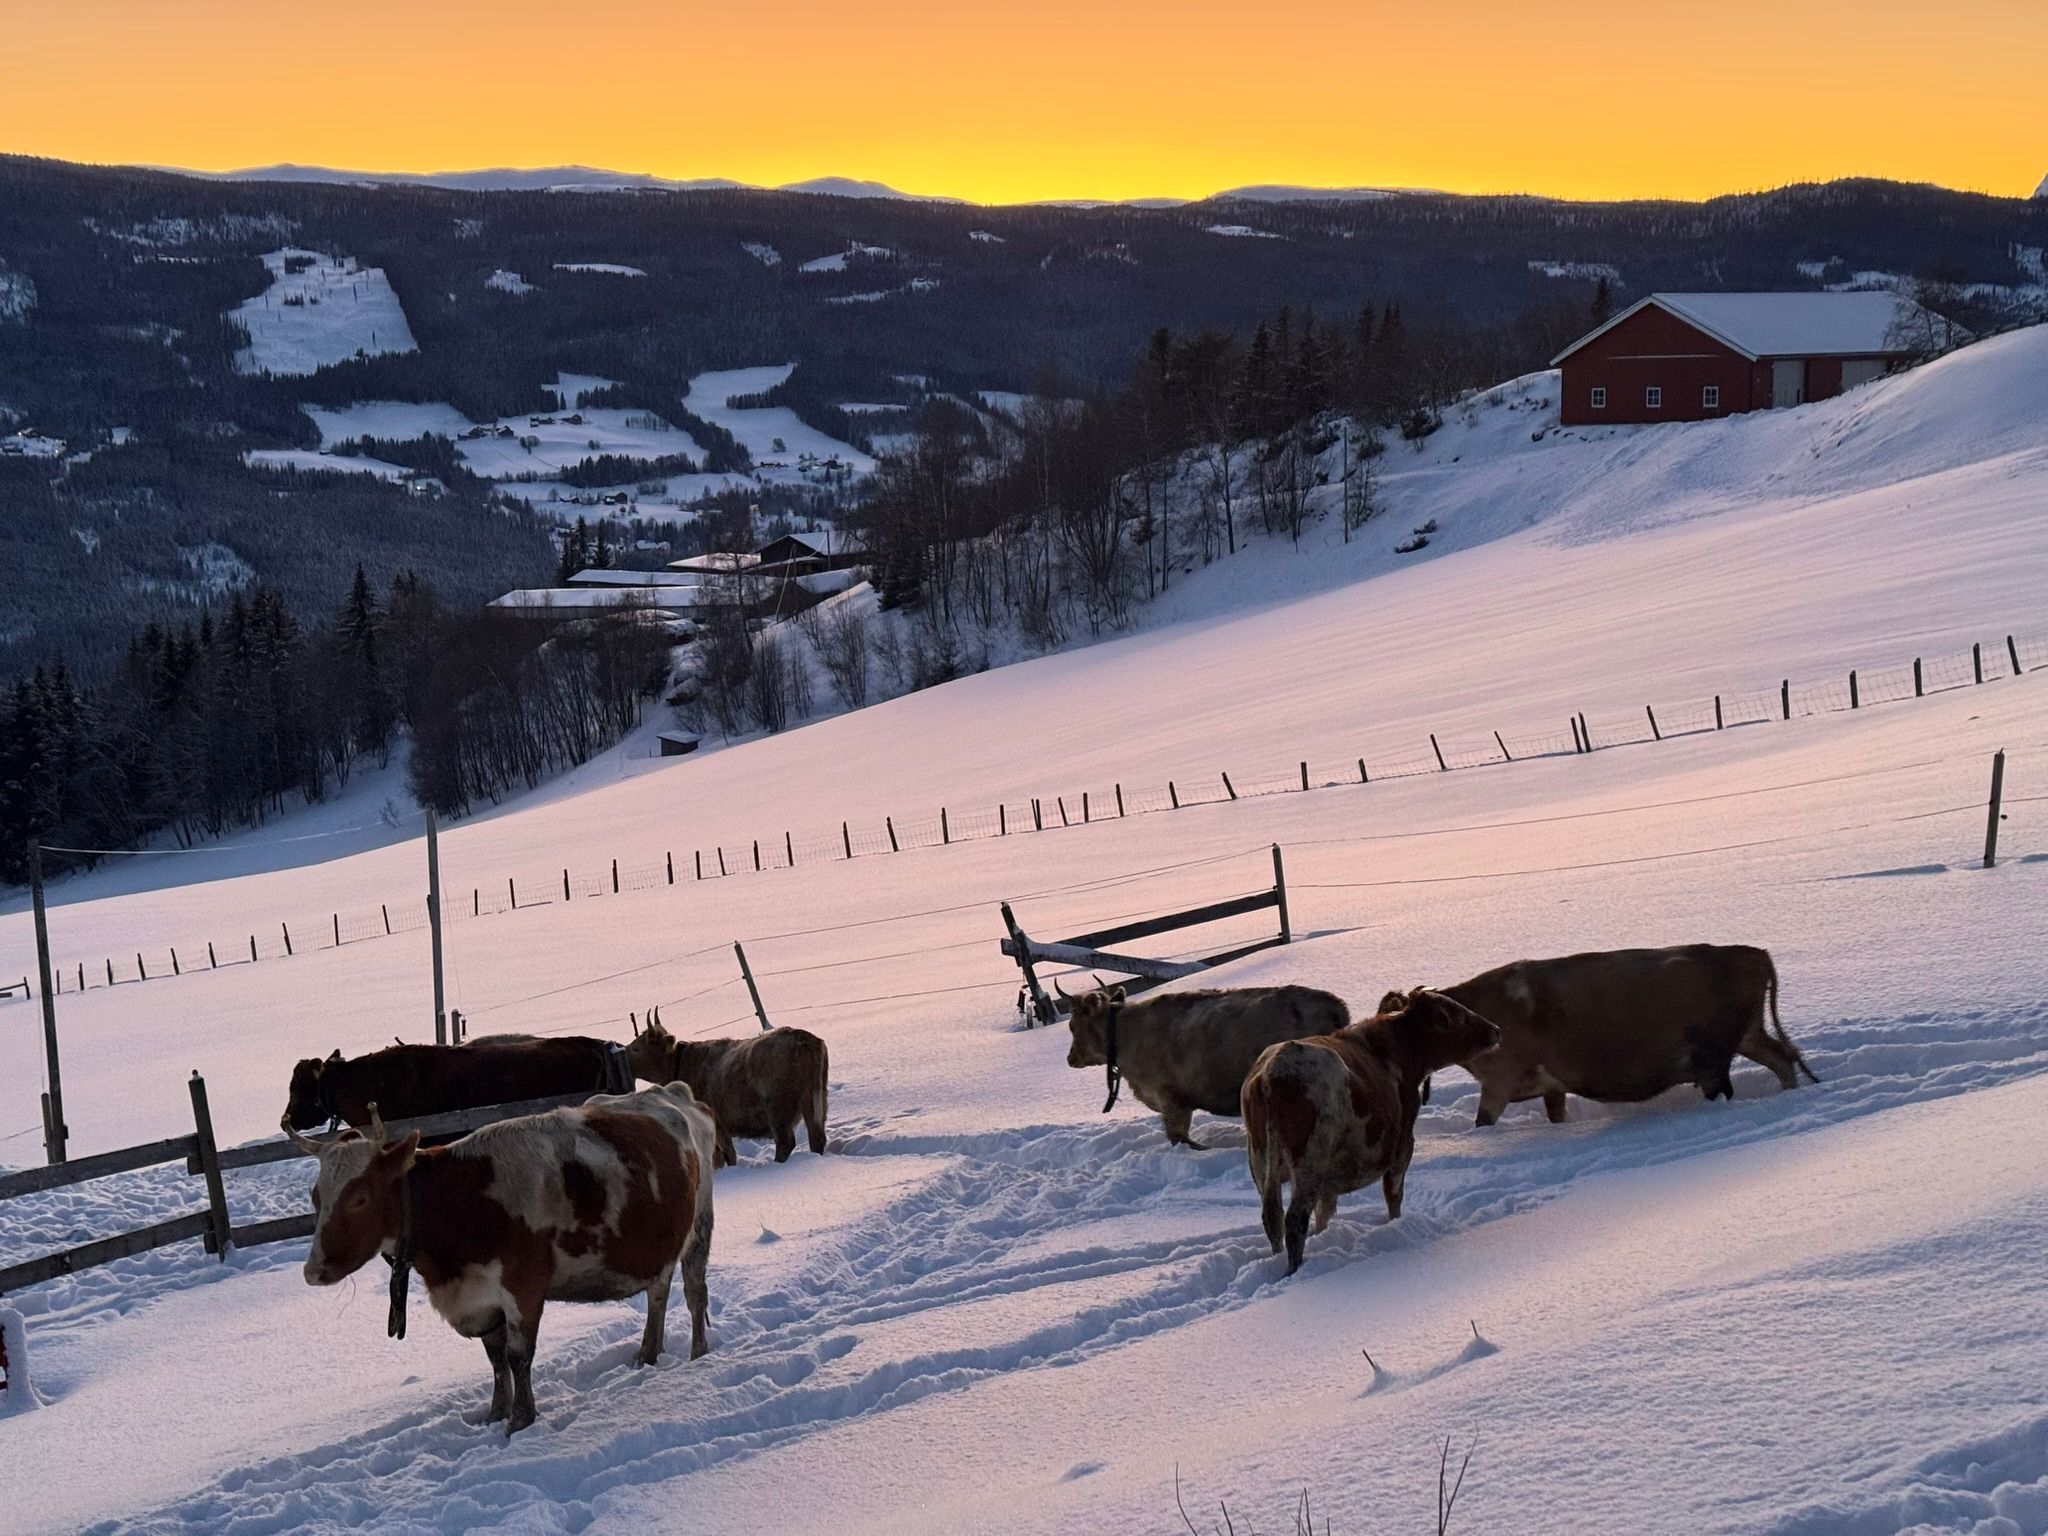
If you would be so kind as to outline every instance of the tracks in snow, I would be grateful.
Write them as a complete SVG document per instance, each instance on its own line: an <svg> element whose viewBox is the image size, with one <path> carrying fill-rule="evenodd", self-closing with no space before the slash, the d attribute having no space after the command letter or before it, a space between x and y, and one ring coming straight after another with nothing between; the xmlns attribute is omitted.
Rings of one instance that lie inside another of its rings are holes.
<svg viewBox="0 0 2048 1536"><path fill-rule="evenodd" d="M1166 1147L1152 1116L1125 1115L1088 1124L1022 1127L954 1137L918 1137L901 1117L845 1134L844 1155L930 1155L933 1175L844 1226L792 1245L792 1263L720 1267L713 1253L713 1354L694 1364L672 1357L647 1372L628 1367L640 1320L627 1311L557 1351L543 1338L536 1388L542 1420L515 1442L461 1420L484 1396L481 1357L474 1383L317 1451L256 1462L157 1512L98 1528L110 1532L452 1529L506 1523L575 1531L591 1522L609 1492L677 1478L829 1431L836 1425L1010 1373L1078 1362L1254 1301L1284 1280L1259 1231L1234 1123L1208 1123L1209 1153ZM1827 1082L1785 1095L1759 1069L1743 1074L1736 1103L1705 1106L1686 1095L1627 1110L1574 1104L1575 1126L1552 1129L1528 1108L1493 1132L1468 1129L1474 1089L1443 1082L1423 1125L1407 1217L1385 1224L1376 1193L1354 1195L1309 1250L1302 1281L1384 1252L1417 1248L1542 1205L1586 1178L1813 1130L1911 1102L1982 1089L2048 1069L2048 1007L1805 1025L1799 1038Z"/></svg>

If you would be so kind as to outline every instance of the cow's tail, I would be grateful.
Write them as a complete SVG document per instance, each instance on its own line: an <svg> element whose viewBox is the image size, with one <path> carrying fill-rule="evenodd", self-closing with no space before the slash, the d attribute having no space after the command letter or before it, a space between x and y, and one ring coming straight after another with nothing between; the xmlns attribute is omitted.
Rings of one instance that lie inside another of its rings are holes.
<svg viewBox="0 0 2048 1536"><path fill-rule="evenodd" d="M1796 1070L1805 1074L1810 1083L1818 1085L1820 1080L1800 1050L1785 1031L1780 1018L1778 1005L1779 981L1774 961L1766 952L1767 980L1767 992L1772 1032L1779 1043L1793 1059Z"/></svg>
<svg viewBox="0 0 2048 1536"><path fill-rule="evenodd" d="M1247 1159L1251 1179L1260 1196L1262 1226L1274 1253L1280 1252L1284 1244L1284 1220L1280 1195L1291 1174L1291 1160L1270 1107L1270 1084L1263 1072L1255 1070L1242 1087L1241 1108L1245 1125Z"/></svg>
<svg viewBox="0 0 2048 1536"><path fill-rule="evenodd" d="M820 1039L817 1044L810 1088L802 1109L809 1145L814 1154L824 1154L827 1143L827 1121L829 1098L829 1051L825 1043Z"/></svg>

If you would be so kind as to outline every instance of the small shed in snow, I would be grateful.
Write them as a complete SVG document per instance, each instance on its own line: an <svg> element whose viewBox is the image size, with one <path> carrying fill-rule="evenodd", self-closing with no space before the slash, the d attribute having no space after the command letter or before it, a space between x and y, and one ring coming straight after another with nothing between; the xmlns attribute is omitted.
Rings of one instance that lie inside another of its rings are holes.
<svg viewBox="0 0 2048 1536"><path fill-rule="evenodd" d="M663 730L657 732L660 757L671 757L691 754L697 750L701 743L701 737L695 734L678 730Z"/></svg>
<svg viewBox="0 0 2048 1536"><path fill-rule="evenodd" d="M1552 362L1561 370L1560 421L1564 426L1699 420L1830 397L1902 366L1914 357L1925 316L1916 304L1890 291L1757 293L1658 293L1649 295L1566 348Z"/></svg>

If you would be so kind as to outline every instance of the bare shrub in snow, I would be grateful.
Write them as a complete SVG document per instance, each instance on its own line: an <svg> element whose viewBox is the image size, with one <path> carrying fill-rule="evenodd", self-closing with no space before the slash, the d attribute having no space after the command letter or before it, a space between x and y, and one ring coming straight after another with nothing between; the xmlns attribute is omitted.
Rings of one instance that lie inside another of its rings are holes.
<svg viewBox="0 0 2048 1536"><path fill-rule="evenodd" d="M844 603L821 615L816 608L808 612L810 638L835 693L848 708L858 708L868 702L872 651L871 623L864 613Z"/></svg>

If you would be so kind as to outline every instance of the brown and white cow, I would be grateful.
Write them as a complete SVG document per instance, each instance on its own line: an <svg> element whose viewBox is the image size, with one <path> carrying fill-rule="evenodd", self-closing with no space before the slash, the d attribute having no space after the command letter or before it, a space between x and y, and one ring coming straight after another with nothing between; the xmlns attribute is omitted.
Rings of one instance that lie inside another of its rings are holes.
<svg viewBox="0 0 2048 1536"><path fill-rule="evenodd" d="M684 1084L677 1083L491 1124L448 1146L422 1149L417 1131L387 1145L376 1109L367 1139L351 1129L332 1141L313 1142L284 1121L286 1136L321 1162L312 1197L317 1221L303 1275L311 1286L336 1285L381 1252L393 1262L391 1333L404 1336L404 1274L416 1267L435 1310L460 1334L483 1341L495 1383L486 1423L505 1419L511 1434L534 1422L530 1366L546 1301L616 1301L644 1292L647 1323L636 1363L651 1364L661 1355L671 1282L679 1266L692 1323L692 1359L706 1353L706 1267L712 1232L713 1120Z"/></svg>
<svg viewBox="0 0 2048 1536"><path fill-rule="evenodd" d="M1262 1225L1275 1254L1285 1247L1290 1275L1300 1267L1312 1215L1317 1234L1327 1228L1339 1196L1380 1180L1390 1220L1399 1218L1425 1076L1493 1046L1501 1035L1493 1024L1439 992L1418 988L1407 994L1390 994L1379 1015L1327 1035L1277 1044L1262 1054L1241 1088L1248 1162L1253 1183L1260 1193ZM1291 1181L1293 1188L1283 1219L1280 1192Z"/></svg>
<svg viewBox="0 0 2048 1536"><path fill-rule="evenodd" d="M495 1035L458 1045L400 1044L349 1060L337 1050L327 1057L300 1060L292 1073L286 1116L293 1128L310 1130L336 1120L365 1130L373 1101L393 1120L580 1092L621 1091L631 1086L631 1076L613 1064L619 1047L596 1037Z"/></svg>
<svg viewBox="0 0 2048 1536"><path fill-rule="evenodd" d="M823 1039L800 1028L780 1027L748 1037L681 1041L664 1030L656 1009L626 1048L627 1063L639 1080L656 1083L685 1081L717 1121L717 1156L722 1167L736 1163L733 1137L773 1137L776 1162L785 1162L795 1149L797 1124L803 1124L813 1153L826 1151L829 1055Z"/></svg>
<svg viewBox="0 0 2048 1536"><path fill-rule="evenodd" d="M1477 1125L1493 1124L1508 1104L1541 1096L1551 1122L1565 1120L1567 1092L1601 1102L1642 1102L1686 1081L1697 1084L1708 1099L1734 1096L1729 1067L1738 1054L1769 1068L1788 1091L1798 1085L1798 1072L1819 1081L1778 1020L1778 976L1769 951L1754 946L1697 944L1588 953L1510 963L1441 990L1501 1027L1501 1044L1463 1065L1480 1083Z"/></svg>
<svg viewBox="0 0 2048 1536"><path fill-rule="evenodd" d="M1098 989L1071 998L1069 1067L1105 1067L1110 1093L1103 1113L1114 1107L1121 1083L1128 1082L1137 1100L1159 1113L1169 1142L1204 1149L1188 1135L1194 1110L1234 1117L1240 1112L1240 1089L1259 1053L1277 1042L1331 1033L1350 1023L1348 1005L1331 993L1299 986L1278 987L1183 991L1127 1002L1124 988Z"/></svg>

